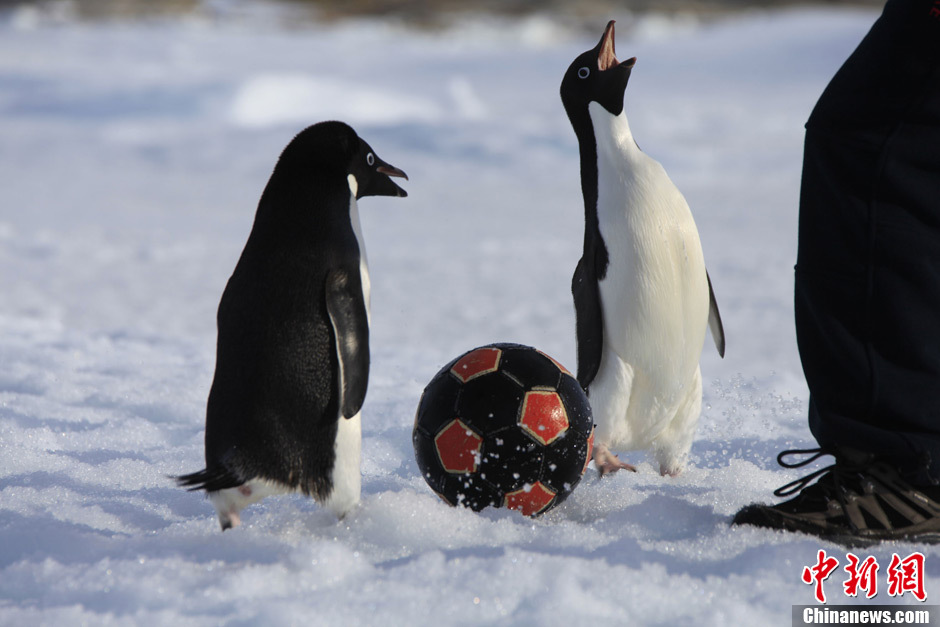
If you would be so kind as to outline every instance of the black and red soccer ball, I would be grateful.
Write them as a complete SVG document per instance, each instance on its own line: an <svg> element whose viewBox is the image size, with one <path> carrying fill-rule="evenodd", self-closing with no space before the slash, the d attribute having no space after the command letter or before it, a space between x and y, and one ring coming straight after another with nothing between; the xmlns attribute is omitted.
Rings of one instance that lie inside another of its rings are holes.
<svg viewBox="0 0 940 627"><path fill-rule="evenodd" d="M528 516L538 516L564 501L579 482L592 456L594 432L593 418L587 396L571 373L549 356L531 347L502 343L472 349L445 366L424 389L415 418L413 441L418 467L431 489L451 505L462 505L478 511L490 505L518 510Z"/></svg>

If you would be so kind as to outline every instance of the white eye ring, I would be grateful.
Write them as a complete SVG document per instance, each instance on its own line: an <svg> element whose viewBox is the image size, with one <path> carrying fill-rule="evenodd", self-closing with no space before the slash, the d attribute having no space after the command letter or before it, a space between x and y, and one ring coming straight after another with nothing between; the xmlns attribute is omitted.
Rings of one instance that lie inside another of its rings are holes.
<svg viewBox="0 0 940 627"><path fill-rule="evenodd" d="M371 153L368 153L366 157L367 165L371 166L375 164L375 159L374 154L370 152Z"/></svg>
<svg viewBox="0 0 940 627"><path fill-rule="evenodd" d="M579 68L578 73L577 73L579 78L583 79L587 78L590 74L590 70L587 66Z"/></svg>

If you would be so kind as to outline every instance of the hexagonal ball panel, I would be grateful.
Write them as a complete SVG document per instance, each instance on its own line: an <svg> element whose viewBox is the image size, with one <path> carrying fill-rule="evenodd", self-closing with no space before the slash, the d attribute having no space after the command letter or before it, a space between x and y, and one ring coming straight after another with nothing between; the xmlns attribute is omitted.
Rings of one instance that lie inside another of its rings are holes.
<svg viewBox="0 0 940 627"><path fill-rule="evenodd" d="M538 349L537 352L545 357L549 360L562 372L570 376L573 376L571 372L562 364L558 361L546 353Z"/></svg>
<svg viewBox="0 0 940 627"><path fill-rule="evenodd" d="M478 377L461 386L461 390L453 417L459 418L478 433L487 434L506 428L515 428L524 394L523 389L510 379L497 373Z"/></svg>
<svg viewBox="0 0 940 627"><path fill-rule="evenodd" d="M531 484L541 479L541 472L546 449L514 425L510 427L495 434L491 434L484 438L481 461L478 471L481 477L498 487L501 494L519 489L526 484Z"/></svg>
<svg viewBox="0 0 940 627"><path fill-rule="evenodd" d="M576 430L586 438L590 435L594 422L589 400L580 385L575 378L569 375L563 375L559 381L556 390L564 402L568 413L569 428Z"/></svg>
<svg viewBox="0 0 940 627"><path fill-rule="evenodd" d="M440 470L440 462L433 437L422 430L415 430L412 437L417 465L420 472L427 482L429 486L434 492L441 492L441 479L444 474Z"/></svg>
<svg viewBox="0 0 940 627"><path fill-rule="evenodd" d="M502 352L500 349L491 347L483 347L472 351L460 358L451 368L450 372L461 381L465 383L477 377L498 370L500 359Z"/></svg>
<svg viewBox="0 0 940 627"><path fill-rule="evenodd" d="M528 390L543 388L548 389L556 389L562 374L557 365L545 354L530 348L519 346L507 346L503 352L499 368L501 373L514 379L524 388Z"/></svg>
<svg viewBox="0 0 940 627"><path fill-rule="evenodd" d="M460 420L455 419L442 429L434 439L436 452L443 468L447 472L453 474L466 474L475 472L479 464L481 447L483 439Z"/></svg>
<svg viewBox="0 0 940 627"><path fill-rule="evenodd" d="M575 431L569 430L564 437L559 438L550 446L544 447L544 453L542 473L539 479L549 488L558 492L568 491L581 480L584 461L587 455L588 441Z"/></svg>
<svg viewBox="0 0 940 627"><path fill-rule="evenodd" d="M566 409L559 395L555 391L541 390L534 390L526 393L519 421L520 425L533 437L544 445L547 445L554 441L568 429L569 423Z"/></svg>
<svg viewBox="0 0 940 627"><path fill-rule="evenodd" d="M415 418L415 429L424 429L428 434L429 438L448 422L456 416L456 404L462 385L458 380L450 376L435 377L428 385L421 396Z"/></svg>
<svg viewBox="0 0 940 627"><path fill-rule="evenodd" d="M540 482L538 480L534 485L525 487L515 491L507 493L504 500L504 505L509 509L516 510L527 516L536 516L547 508L555 497L555 493Z"/></svg>
<svg viewBox="0 0 940 627"><path fill-rule="evenodd" d="M466 507L475 511L479 511L491 506L499 506L502 502L502 493L487 482L480 478L479 473L465 474L457 474L443 473L442 482L442 493L451 505Z"/></svg>

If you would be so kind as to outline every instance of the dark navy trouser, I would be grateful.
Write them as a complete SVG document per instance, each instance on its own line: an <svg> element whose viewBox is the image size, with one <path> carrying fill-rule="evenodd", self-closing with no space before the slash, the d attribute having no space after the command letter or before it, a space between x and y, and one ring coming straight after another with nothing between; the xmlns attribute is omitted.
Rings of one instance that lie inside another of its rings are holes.
<svg viewBox="0 0 940 627"><path fill-rule="evenodd" d="M810 393L809 423L812 432L822 447L847 447L885 456L897 463L908 479L917 484L940 483L940 0L889 0L881 17L826 88L807 122L800 204L799 241L795 286L795 319L800 354Z"/></svg>

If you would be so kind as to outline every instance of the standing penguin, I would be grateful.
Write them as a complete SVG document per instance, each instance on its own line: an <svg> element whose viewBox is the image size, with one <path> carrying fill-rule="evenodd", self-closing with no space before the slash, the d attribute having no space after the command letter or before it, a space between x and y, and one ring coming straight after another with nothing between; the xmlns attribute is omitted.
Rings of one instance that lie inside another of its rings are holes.
<svg viewBox="0 0 940 627"><path fill-rule="evenodd" d="M341 122L322 122L304 129L284 149L261 197L250 236L223 293L217 314L218 336L216 369L207 404L204 470L176 478L179 485L206 492L216 509L223 530L240 525L239 510L270 495L297 491L309 496L341 518L358 503L360 492L360 410L366 394L369 366L369 310L370 284L356 199L378 195L403 197L407 195L390 177L407 177L404 172L382 161L351 127Z"/></svg>
<svg viewBox="0 0 940 627"><path fill-rule="evenodd" d="M576 311L578 354L578 380L588 393L597 423L594 462L601 474L634 467L619 460L610 450L652 449L662 474L677 475L684 467L701 407L702 391L699 361L708 325L720 353L724 356L724 333L705 265L699 236L688 204L659 163L637 148L624 111L624 93L636 58L618 63L614 48L614 21L610 21L598 45L574 59L561 82L561 99L579 141L581 180L586 219L583 254L573 275L572 288Z"/></svg>

